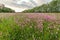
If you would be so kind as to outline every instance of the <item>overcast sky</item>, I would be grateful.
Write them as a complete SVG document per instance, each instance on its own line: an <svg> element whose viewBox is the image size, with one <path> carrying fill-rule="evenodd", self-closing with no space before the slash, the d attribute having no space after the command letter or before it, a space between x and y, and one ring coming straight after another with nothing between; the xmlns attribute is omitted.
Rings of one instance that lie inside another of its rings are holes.
<svg viewBox="0 0 60 40"><path fill-rule="evenodd" d="M16 11L16 12L20 12L26 9L35 7L36 6L46 3L52 1L50 0L0 0L0 3L5 5L5 6L10 8Z"/></svg>

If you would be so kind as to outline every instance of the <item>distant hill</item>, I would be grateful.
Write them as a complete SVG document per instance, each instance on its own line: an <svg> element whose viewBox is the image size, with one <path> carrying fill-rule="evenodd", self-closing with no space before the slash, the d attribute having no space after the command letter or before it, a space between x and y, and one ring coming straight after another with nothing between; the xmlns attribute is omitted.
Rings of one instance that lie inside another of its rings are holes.
<svg viewBox="0 0 60 40"><path fill-rule="evenodd" d="M34 13L57 13L55 12L59 13L60 11L60 0L53 0L52 2L45 4L42 5L38 7L35 7L35 8L23 11L23 12Z"/></svg>
<svg viewBox="0 0 60 40"><path fill-rule="evenodd" d="M0 13L3 13L1 12L6 13L8 12L9 13L15 12L15 11L11 9L6 7L2 4L0 4Z"/></svg>

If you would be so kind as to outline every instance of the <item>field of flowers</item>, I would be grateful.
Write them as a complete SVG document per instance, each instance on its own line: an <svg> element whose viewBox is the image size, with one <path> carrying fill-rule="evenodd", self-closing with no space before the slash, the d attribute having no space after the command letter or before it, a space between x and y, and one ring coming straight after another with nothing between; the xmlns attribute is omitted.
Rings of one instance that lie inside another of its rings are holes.
<svg viewBox="0 0 60 40"><path fill-rule="evenodd" d="M5 15L5 17L0 17L0 40L60 40L60 20L58 16L60 15L60 14L56 14L50 13L52 14L48 14L44 13L46 14L42 13L35 13L37 14L32 13L30 14L26 13L25 15L25 13L19 14L21 13L17 13L16 15L11 14L14 16L9 16L8 18L8 15ZM10 15L10 14L9 13L9 15Z"/></svg>

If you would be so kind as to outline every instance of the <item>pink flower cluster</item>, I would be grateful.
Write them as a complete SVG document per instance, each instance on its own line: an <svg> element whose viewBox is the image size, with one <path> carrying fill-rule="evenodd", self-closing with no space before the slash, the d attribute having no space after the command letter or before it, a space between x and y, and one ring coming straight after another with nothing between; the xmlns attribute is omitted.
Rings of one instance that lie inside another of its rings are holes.
<svg viewBox="0 0 60 40"><path fill-rule="evenodd" d="M27 13L27 14L23 15L23 17L20 16L20 18L19 17L16 18L15 16L16 23L21 26L24 27L25 25L29 25L29 23L33 21L37 23L37 26L35 26L42 30L41 31L43 30L43 23L45 19L46 21L55 21L56 20L56 16L55 15L44 14L44 13L37 13L35 14L35 13L31 13L31 14L29 14ZM32 28L32 25L29 26ZM21 21L20 20L21 20ZM20 22L19 21L20 21Z"/></svg>
<svg viewBox="0 0 60 40"><path fill-rule="evenodd" d="M27 14L27 17L36 21L37 25L37 27L39 27L42 31L43 29L43 24L44 20L49 21L55 21L56 20L56 16L55 15L51 15L42 13L36 13L38 14L30 13L32 14Z"/></svg>
<svg viewBox="0 0 60 40"><path fill-rule="evenodd" d="M52 20L56 20L56 16L55 15L51 15L42 13L32 14L34 13L30 14L27 14L27 17L30 18L40 18L44 19L48 21Z"/></svg>
<svg viewBox="0 0 60 40"><path fill-rule="evenodd" d="M56 20L56 16L55 15L51 15L45 14L46 15L41 15L47 20Z"/></svg>

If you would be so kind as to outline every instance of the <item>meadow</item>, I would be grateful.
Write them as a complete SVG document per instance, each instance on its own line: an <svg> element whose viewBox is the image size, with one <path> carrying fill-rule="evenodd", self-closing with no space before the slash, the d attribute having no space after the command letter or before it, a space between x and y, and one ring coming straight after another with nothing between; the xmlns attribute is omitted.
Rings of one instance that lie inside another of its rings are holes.
<svg viewBox="0 0 60 40"><path fill-rule="evenodd" d="M29 13L31 14L27 13L14 13L16 14L12 13L8 13L10 14L4 13L6 14L2 13L0 15L0 40L60 40L60 15L59 17L60 14L56 13L48 13L50 14L46 13L35 13L37 14L33 13Z"/></svg>

